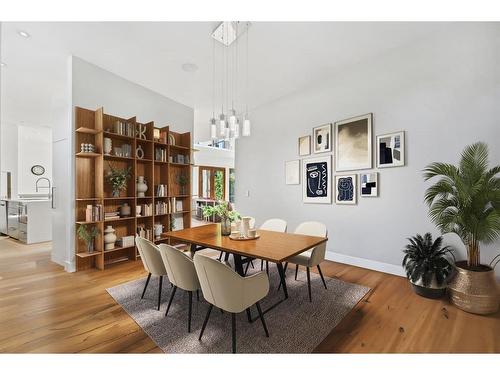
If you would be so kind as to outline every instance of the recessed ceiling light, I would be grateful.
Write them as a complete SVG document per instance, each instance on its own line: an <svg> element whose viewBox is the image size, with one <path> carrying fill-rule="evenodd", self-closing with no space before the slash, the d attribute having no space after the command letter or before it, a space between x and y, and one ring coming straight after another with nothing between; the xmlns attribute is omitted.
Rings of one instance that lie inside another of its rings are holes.
<svg viewBox="0 0 500 375"><path fill-rule="evenodd" d="M183 64L182 65L182 69L187 72L194 72L198 70L198 66L196 64L190 63L185 63Z"/></svg>
<svg viewBox="0 0 500 375"><path fill-rule="evenodd" d="M18 33L21 37L28 38L30 37L30 34L28 32L21 30L19 30Z"/></svg>

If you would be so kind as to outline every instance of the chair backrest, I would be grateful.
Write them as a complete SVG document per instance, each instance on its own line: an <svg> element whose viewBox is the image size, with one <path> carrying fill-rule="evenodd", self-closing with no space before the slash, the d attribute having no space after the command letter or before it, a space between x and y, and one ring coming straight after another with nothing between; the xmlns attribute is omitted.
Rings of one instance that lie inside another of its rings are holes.
<svg viewBox="0 0 500 375"><path fill-rule="evenodd" d="M165 266L169 280L172 284L184 290L191 291L199 290L200 286L193 261L190 257L185 254L180 250L167 244L159 244L159 250Z"/></svg>
<svg viewBox="0 0 500 375"><path fill-rule="evenodd" d="M308 222L304 222L298 225L294 233L320 237L327 237L327 229L325 224L318 222L310 221ZM321 263L325 259L326 247L326 242L325 242L311 249L311 265L315 266Z"/></svg>
<svg viewBox="0 0 500 375"><path fill-rule="evenodd" d="M155 276L162 276L167 274L161 255L157 246L148 240L142 237L136 236L136 241L139 252L145 268L148 272Z"/></svg>
<svg viewBox="0 0 500 375"><path fill-rule="evenodd" d="M271 219L269 219L264 222L260 227L260 229L279 232L286 232L287 228L287 222L281 219L275 218Z"/></svg>
<svg viewBox="0 0 500 375"><path fill-rule="evenodd" d="M219 308L229 311L238 310L243 302L242 284L243 278L227 265L197 252L194 257L194 262L204 298L210 303Z"/></svg>

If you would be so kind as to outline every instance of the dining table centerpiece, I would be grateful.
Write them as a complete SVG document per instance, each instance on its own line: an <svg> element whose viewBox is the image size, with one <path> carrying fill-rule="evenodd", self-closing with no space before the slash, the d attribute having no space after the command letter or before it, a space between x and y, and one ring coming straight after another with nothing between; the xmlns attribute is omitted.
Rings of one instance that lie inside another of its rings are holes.
<svg viewBox="0 0 500 375"><path fill-rule="evenodd" d="M203 207L203 218L208 219L213 217L217 220L220 220L221 227L221 235L225 236L229 236L231 233L231 223L241 218L241 215L235 210L230 202L221 201L213 205L208 205Z"/></svg>

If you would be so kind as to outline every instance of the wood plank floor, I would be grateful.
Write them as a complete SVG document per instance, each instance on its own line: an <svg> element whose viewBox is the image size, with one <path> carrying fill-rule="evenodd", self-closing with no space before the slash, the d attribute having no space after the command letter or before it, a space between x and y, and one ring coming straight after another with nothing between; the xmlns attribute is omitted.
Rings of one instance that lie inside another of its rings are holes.
<svg viewBox="0 0 500 375"><path fill-rule="evenodd" d="M26 246L5 238L0 243L0 352L17 353L21 352L64 353L88 352L129 353L162 352L106 292L105 288L145 276L141 262L129 262L116 265L105 271L93 270L70 274L50 261L50 243ZM331 353L458 352L500 352L500 313L489 316L477 316L460 311L445 301L426 300L414 294L404 278L332 262L326 262L321 266L325 275L370 287L371 291L327 337L316 349L317 352Z"/></svg>

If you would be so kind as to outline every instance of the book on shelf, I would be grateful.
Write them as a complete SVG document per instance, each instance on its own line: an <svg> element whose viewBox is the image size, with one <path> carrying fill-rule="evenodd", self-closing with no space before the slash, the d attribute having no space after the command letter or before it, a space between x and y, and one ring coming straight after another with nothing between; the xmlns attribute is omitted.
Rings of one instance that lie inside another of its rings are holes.
<svg viewBox="0 0 500 375"><path fill-rule="evenodd" d="M180 230L184 229L184 220L183 215L179 215L175 216L173 214L172 218L173 222L173 229L176 230Z"/></svg>
<svg viewBox="0 0 500 375"><path fill-rule="evenodd" d="M97 221L101 221L103 216L102 213L103 212L101 204L98 204L94 205L88 205L86 206L85 217L85 221L90 222Z"/></svg>
<svg viewBox="0 0 500 375"><path fill-rule="evenodd" d="M167 157L167 150L164 148L156 147L155 150L155 161L165 162L168 160Z"/></svg>
<svg viewBox="0 0 500 375"><path fill-rule="evenodd" d="M160 185L156 185L156 196L159 197L166 197L167 195L167 185L161 184Z"/></svg>
<svg viewBox="0 0 500 375"><path fill-rule="evenodd" d="M176 212L183 211L183 201L181 200L177 200L175 203L175 210ZM175 199L174 197L173 199Z"/></svg>
<svg viewBox="0 0 500 375"><path fill-rule="evenodd" d="M105 212L104 215L104 219L106 220L110 220L119 219L120 217L119 211L113 211L111 212Z"/></svg>
<svg viewBox="0 0 500 375"><path fill-rule="evenodd" d="M151 228L147 228L143 225L139 225L138 227L137 225L137 233L140 237L153 241L153 231Z"/></svg>
<svg viewBox="0 0 500 375"><path fill-rule="evenodd" d="M143 216L150 216L153 214L152 205L153 204L142 204L138 205L139 209L136 211L139 212L141 213L137 215L138 217Z"/></svg>
<svg viewBox="0 0 500 375"><path fill-rule="evenodd" d="M135 133L134 124L125 122L124 121L116 120L114 124L113 123L112 133L116 134L130 137L134 137Z"/></svg>

